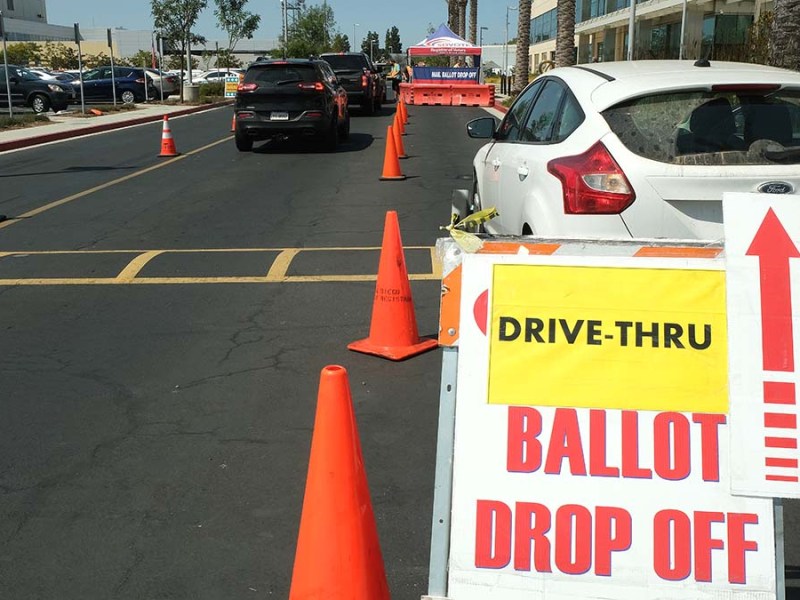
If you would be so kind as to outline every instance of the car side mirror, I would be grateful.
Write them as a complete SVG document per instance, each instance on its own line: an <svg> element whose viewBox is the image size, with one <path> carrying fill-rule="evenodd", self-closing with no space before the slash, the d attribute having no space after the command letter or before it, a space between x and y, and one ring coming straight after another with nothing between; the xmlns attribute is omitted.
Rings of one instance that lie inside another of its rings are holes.
<svg viewBox="0 0 800 600"><path fill-rule="evenodd" d="M482 117L473 120L467 123L467 131L469 138L488 139L493 137L496 130L496 123L494 117Z"/></svg>
<svg viewBox="0 0 800 600"><path fill-rule="evenodd" d="M9 83L14 84L18 84L19 82L19 78L15 76L10 76L9 79Z"/></svg>

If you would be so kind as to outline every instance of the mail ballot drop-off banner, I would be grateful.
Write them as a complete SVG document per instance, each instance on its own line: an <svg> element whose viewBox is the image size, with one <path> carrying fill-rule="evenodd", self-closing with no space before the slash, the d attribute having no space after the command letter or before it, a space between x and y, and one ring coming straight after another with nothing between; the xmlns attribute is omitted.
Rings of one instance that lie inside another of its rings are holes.
<svg viewBox="0 0 800 600"><path fill-rule="evenodd" d="M464 257L458 374L448 597L458 600L543 598L548 599L736 598L761 599L775 598L775 561L771 500L730 495L724 276L716 260L471 255Z"/></svg>

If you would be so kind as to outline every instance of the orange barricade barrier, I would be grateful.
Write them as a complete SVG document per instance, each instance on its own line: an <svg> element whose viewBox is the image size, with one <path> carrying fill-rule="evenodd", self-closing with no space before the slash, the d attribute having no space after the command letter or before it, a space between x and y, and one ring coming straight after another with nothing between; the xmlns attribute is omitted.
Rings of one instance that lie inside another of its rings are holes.
<svg viewBox="0 0 800 600"><path fill-rule="evenodd" d="M342 366L328 365L321 373L306 485L289 596L289 600L389 600L390 596L366 474L347 372Z"/></svg>
<svg viewBox="0 0 800 600"><path fill-rule="evenodd" d="M490 102L490 88L493 92L493 87L486 85L464 84L453 84L451 87L451 104L454 106L491 106L494 101Z"/></svg>
<svg viewBox="0 0 800 600"><path fill-rule="evenodd" d="M451 103L450 84L439 85L433 84L412 84L414 90L413 101L413 105L444 105L449 106Z"/></svg>

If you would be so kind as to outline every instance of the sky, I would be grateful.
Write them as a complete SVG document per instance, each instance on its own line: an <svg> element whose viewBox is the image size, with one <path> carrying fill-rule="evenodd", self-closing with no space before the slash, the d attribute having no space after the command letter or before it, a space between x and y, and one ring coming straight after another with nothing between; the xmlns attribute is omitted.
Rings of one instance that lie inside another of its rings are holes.
<svg viewBox="0 0 800 600"><path fill-rule="evenodd" d="M354 28L359 45L369 31L377 31L382 43L387 29L397 26L404 49L419 42L426 37L429 24L435 27L447 20L446 0L405 0L393 4L385 0L329 0L328 4L333 10L338 30L352 40ZM47 5L47 16L49 24L70 25L76 22L86 28L123 27L127 29L152 29L152 18L150 12L150 0L48 0ZM489 27L483 31L483 44L504 43L506 31L506 4L493 0L479 0L479 26ZM246 9L261 15L261 27L254 37L263 38L277 38L281 31L281 0L249 0ZM213 0L208 0L208 6L200 16L195 32L211 40L221 40L224 36L222 31L216 28ZM508 11L509 19L508 39L516 37L517 20L515 11ZM322 4L322 0L306 0L306 5Z"/></svg>

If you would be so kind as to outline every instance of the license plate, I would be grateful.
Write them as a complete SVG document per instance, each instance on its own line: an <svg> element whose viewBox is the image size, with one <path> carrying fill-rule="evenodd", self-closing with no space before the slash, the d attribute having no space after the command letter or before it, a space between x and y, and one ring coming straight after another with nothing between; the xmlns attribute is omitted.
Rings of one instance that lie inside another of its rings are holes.
<svg viewBox="0 0 800 600"><path fill-rule="evenodd" d="M270 120L277 121L289 121L289 116L288 112L280 111L272 111L270 116Z"/></svg>

